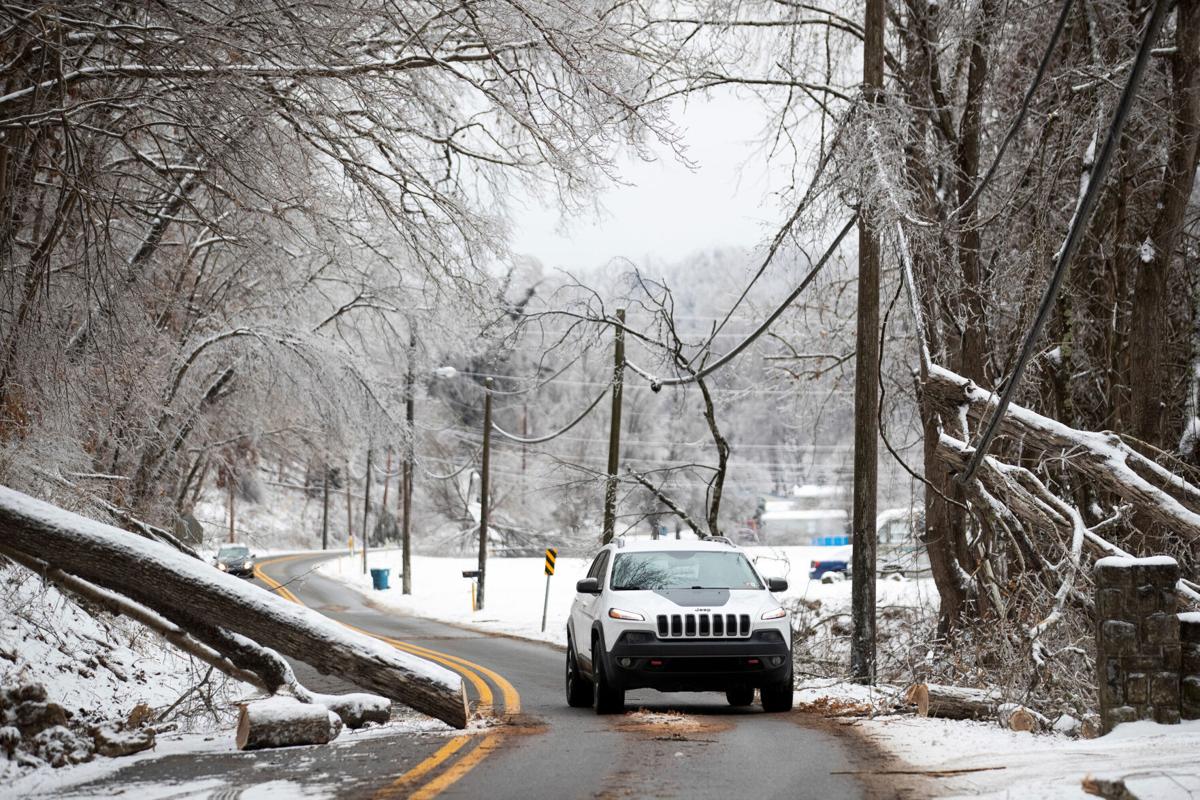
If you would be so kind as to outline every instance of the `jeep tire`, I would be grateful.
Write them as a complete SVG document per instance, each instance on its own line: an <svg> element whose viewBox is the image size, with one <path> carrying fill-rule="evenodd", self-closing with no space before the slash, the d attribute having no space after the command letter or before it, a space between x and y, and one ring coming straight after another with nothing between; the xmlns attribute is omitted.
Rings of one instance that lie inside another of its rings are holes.
<svg viewBox="0 0 1200 800"><path fill-rule="evenodd" d="M736 686L727 688L725 694L730 705L736 707L744 707L749 706L753 703L754 695L754 688L750 686Z"/></svg>
<svg viewBox="0 0 1200 800"><path fill-rule="evenodd" d="M592 647L592 661L594 704L596 713L601 715L621 713L624 709L625 691L612 685L604 666L603 653L598 643Z"/></svg>
<svg viewBox="0 0 1200 800"><path fill-rule="evenodd" d="M789 667L786 679L777 683L761 687L760 694L763 710L767 712L786 712L793 709L793 670Z"/></svg>
<svg viewBox="0 0 1200 800"><path fill-rule="evenodd" d="M565 675L565 687L566 699L569 706L575 708L586 708L591 706L593 701L593 690L592 681L587 678L580 672L572 643L568 640Z"/></svg>

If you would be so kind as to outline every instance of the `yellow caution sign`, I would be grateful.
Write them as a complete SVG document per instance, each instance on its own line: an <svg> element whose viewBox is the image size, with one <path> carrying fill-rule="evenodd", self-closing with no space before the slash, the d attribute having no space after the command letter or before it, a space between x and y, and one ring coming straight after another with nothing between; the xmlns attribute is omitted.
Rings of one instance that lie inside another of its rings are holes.
<svg viewBox="0 0 1200 800"><path fill-rule="evenodd" d="M556 548L547 548L545 552L545 575L550 576L554 574L555 568L555 564L557 556L557 552Z"/></svg>

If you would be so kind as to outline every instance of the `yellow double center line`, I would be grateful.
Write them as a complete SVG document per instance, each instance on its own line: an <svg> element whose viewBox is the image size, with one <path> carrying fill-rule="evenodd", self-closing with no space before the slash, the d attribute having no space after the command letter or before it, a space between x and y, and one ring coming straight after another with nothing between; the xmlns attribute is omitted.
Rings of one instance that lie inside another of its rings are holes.
<svg viewBox="0 0 1200 800"><path fill-rule="evenodd" d="M503 738L500 731L493 731L482 737L474 747L469 746L476 737L464 734L456 736L374 795L377 799L408 797L423 800L434 798L469 772L499 746ZM489 680L501 693L504 719L520 712L520 696L508 681L492 670L459 657L375 633L341 622L346 627L390 644L400 650L440 664L459 674L472 685L479 698L478 708L495 713L494 695ZM262 566L304 558L304 554L271 559L255 565L254 574L280 596L299 605L304 605L294 593L264 572Z"/></svg>

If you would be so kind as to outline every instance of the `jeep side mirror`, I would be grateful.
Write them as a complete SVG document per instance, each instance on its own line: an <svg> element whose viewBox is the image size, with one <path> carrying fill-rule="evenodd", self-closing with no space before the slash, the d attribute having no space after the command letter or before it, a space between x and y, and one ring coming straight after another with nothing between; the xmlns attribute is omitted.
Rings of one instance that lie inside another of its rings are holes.
<svg viewBox="0 0 1200 800"><path fill-rule="evenodd" d="M768 578L767 583L769 591L774 593L777 592L785 592L788 588L788 581L783 578Z"/></svg>
<svg viewBox="0 0 1200 800"><path fill-rule="evenodd" d="M593 577L588 577L577 581L576 587L577 593L597 595L601 593L601 588L599 580Z"/></svg>

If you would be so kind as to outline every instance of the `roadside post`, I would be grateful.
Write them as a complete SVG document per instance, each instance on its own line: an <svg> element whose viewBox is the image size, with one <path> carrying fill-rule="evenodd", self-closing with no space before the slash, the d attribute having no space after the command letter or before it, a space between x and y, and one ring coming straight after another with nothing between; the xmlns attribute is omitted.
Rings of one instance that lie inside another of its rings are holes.
<svg viewBox="0 0 1200 800"><path fill-rule="evenodd" d="M481 574L480 570L463 570L462 576L471 580L470 588L471 592L471 609L473 612L478 610L477 599L477 581Z"/></svg>
<svg viewBox="0 0 1200 800"><path fill-rule="evenodd" d="M541 628L542 633L545 631L547 619L549 591L550 587L550 580L554 573L557 554L557 548L547 548L545 552L545 564L544 569L546 577L546 581Z"/></svg>

